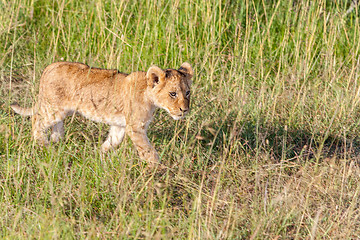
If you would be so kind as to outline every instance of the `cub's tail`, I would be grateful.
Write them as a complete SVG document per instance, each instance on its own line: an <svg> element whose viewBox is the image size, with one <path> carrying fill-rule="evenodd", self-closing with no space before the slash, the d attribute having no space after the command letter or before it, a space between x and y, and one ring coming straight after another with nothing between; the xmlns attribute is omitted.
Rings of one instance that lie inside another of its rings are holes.
<svg viewBox="0 0 360 240"><path fill-rule="evenodd" d="M34 108L26 108L22 107L18 104L16 103L14 103L9 106L17 113L23 116L30 116L34 114L33 109Z"/></svg>

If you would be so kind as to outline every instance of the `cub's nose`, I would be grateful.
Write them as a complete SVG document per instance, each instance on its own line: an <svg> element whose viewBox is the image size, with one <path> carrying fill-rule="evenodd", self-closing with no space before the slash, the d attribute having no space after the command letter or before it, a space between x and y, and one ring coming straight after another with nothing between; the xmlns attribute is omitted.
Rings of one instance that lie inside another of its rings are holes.
<svg viewBox="0 0 360 240"><path fill-rule="evenodd" d="M189 108L180 108L180 111L184 113L187 113L189 110Z"/></svg>

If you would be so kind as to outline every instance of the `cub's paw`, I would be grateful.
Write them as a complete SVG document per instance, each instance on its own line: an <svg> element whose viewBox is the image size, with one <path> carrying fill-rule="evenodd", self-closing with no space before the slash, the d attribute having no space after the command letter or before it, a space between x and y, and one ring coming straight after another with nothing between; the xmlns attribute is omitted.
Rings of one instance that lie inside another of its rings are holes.
<svg viewBox="0 0 360 240"><path fill-rule="evenodd" d="M110 150L111 148L112 150L112 147L110 143L106 141L101 145L101 151L104 153Z"/></svg>

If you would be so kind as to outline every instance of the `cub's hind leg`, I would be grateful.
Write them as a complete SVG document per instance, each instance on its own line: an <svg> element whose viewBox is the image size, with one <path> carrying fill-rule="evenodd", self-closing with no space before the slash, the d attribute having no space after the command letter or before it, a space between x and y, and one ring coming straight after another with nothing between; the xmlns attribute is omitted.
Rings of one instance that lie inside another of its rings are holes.
<svg viewBox="0 0 360 240"><path fill-rule="evenodd" d="M101 149L104 152L108 151L109 149L114 148L120 144L123 140L125 133L125 127L121 126L116 126L114 125L110 127L110 129L109 134L105 142L102 144Z"/></svg>
<svg viewBox="0 0 360 240"><path fill-rule="evenodd" d="M52 126L52 130L51 137L50 137L52 142L58 142L62 137L63 139L64 133L64 128L63 121L59 121L59 122Z"/></svg>
<svg viewBox="0 0 360 240"><path fill-rule="evenodd" d="M49 142L46 135L46 131L50 126L47 121L42 114L38 113L33 116L32 130L32 134L35 141L35 142L39 144L39 145L46 146L50 143Z"/></svg>
<svg viewBox="0 0 360 240"><path fill-rule="evenodd" d="M34 115L33 124L33 136L35 141L41 145L48 146L49 142L47 135L47 131L51 126L53 131L51 136L52 140L57 141L63 134L63 124L62 122L66 115L64 111L56 109L56 110L50 107L52 106L46 107L43 106L39 108L39 111Z"/></svg>

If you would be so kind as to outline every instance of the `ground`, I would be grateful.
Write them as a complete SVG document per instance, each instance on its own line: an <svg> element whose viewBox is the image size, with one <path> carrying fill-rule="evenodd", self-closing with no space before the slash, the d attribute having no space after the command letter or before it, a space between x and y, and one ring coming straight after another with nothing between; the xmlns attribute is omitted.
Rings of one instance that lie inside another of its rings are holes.
<svg viewBox="0 0 360 240"><path fill-rule="evenodd" d="M0 152L0 236L4 238L137 238L155 239L355 239L360 237L359 213L359 153L360 149L359 128L360 87L359 82L359 7L350 1L317 1L227 1L106 1L84 2L72 0L51 2L15 0L0 2ZM44 149L38 148L31 139L31 120L14 114L8 105L14 101L29 107L36 98L40 75L45 66L61 60L80 62L96 67L118 69L123 72L145 70L153 64L166 68L174 68L185 61L191 62L195 72L192 93L191 111L185 120L173 121L164 110L157 111L148 133L167 169L151 170L138 156L130 140L126 139L117 151L101 155L100 146L106 137L108 127L77 116L67 119L65 140Z"/></svg>

